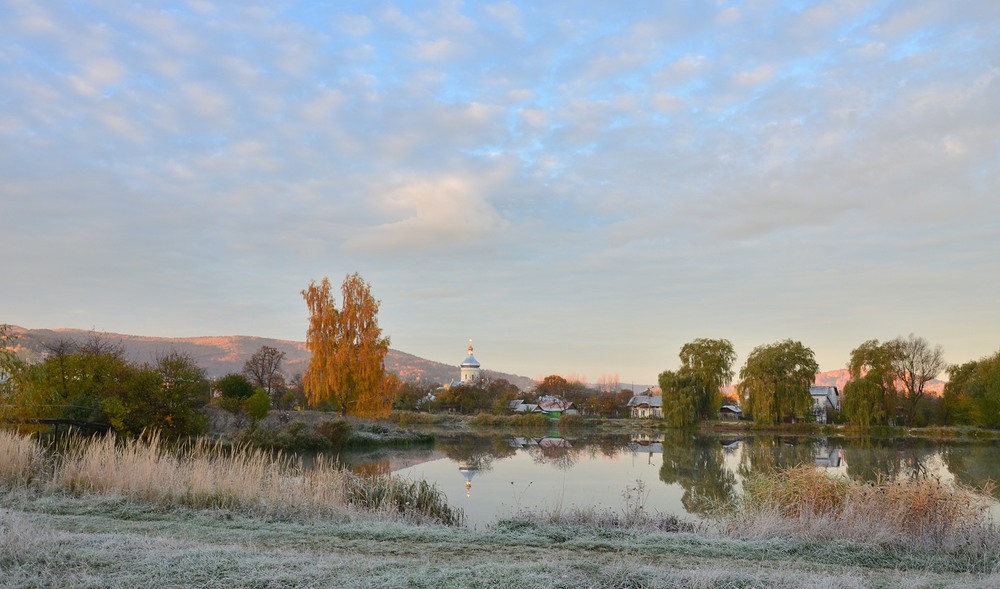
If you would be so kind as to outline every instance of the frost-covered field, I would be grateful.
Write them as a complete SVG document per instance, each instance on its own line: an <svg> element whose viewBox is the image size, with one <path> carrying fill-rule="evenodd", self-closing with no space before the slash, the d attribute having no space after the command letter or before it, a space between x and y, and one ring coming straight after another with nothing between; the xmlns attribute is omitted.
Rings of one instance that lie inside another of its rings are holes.
<svg viewBox="0 0 1000 589"><path fill-rule="evenodd" d="M30 438L0 431L0 588L207 587L462 587L774 587L909 587L1000 588L1000 530L988 516L984 493L931 480L864 482L830 478L806 466L768 474L745 482L743 497L712 522L693 527L666 516L650 516L643 508L640 491L618 511L529 513L479 529L461 525L462 517L431 484L388 476L361 477L329 464L306 470L297 462L251 450L199 445L170 449L154 439L118 441L112 438L76 440L47 454Z"/></svg>
<svg viewBox="0 0 1000 589"><path fill-rule="evenodd" d="M814 587L818 588L907 587L991 588L1000 586L1000 570L969 570L969 563L932 551L843 543L810 543L792 540L736 540L705 533L674 533L521 522L503 522L484 530L405 523L363 513L332 518L276 520L224 511L177 508L164 511L114 497L46 497L10 491L0 499L0 587L88 588L93 587L462 587Z"/></svg>

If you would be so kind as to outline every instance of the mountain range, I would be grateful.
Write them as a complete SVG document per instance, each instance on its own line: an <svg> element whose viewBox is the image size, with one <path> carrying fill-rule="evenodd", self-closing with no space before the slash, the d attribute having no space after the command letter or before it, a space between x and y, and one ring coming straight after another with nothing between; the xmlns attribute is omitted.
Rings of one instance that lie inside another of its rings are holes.
<svg viewBox="0 0 1000 589"><path fill-rule="evenodd" d="M28 329L12 325L12 334L16 336L13 347L20 357L33 362L43 360L47 347L60 341L83 343L95 337L122 347L128 360L141 363L152 363L159 357L175 352L187 355L206 371L208 377L220 377L232 372L240 372L248 358L263 346L268 346L285 353L281 369L289 378L306 370L310 356L304 342L247 336L232 336L172 338L139 336L72 329ZM449 383L460 378L459 364L461 358L453 365L428 360L390 348L385 360L386 368L406 381L425 383ZM523 389L531 389L536 381L528 377L484 369L484 373L491 378L503 378Z"/></svg>

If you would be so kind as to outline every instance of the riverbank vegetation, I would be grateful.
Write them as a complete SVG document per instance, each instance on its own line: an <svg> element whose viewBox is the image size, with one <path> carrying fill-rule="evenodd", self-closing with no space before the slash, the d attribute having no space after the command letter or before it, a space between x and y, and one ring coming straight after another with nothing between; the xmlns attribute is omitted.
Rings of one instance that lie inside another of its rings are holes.
<svg viewBox="0 0 1000 589"><path fill-rule="evenodd" d="M237 511L264 517L335 517L353 509L400 516L404 519L455 525L461 523L462 513L448 506L445 496L424 481L411 481L387 475L360 477L320 454L307 467L301 459L248 447L199 442L169 446L156 435L121 440L112 435L94 438L73 437L61 441L49 452L31 438L0 430L0 487L28 489L44 495L97 496L116 497L161 508L183 507Z"/></svg>
<svg viewBox="0 0 1000 589"><path fill-rule="evenodd" d="M668 514L647 513L642 485L625 486L621 507L604 511L533 511L477 529L461 526L434 487L391 477L363 479L322 462L310 468L257 450L188 446L173 448L155 438L128 442L109 437L73 442L49 452L32 439L7 432L0 435L0 587L137 586L183 587L277 586L298 587L336 584L354 587L482 587L505 586L562 587L920 587L987 588L1000 583L1000 535L985 511L981 494L928 479L857 483L805 468L782 469L748 478L743 496L719 505L713 519L686 523Z"/></svg>

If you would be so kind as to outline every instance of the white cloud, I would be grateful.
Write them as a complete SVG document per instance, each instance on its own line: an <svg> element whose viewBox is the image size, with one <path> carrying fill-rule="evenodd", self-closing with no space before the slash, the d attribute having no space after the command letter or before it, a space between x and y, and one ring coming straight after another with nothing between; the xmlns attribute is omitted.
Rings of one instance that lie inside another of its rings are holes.
<svg viewBox="0 0 1000 589"><path fill-rule="evenodd" d="M348 250L419 251L444 248L460 249L464 242L504 229L506 223L482 194L482 186L470 178L452 175L427 178L413 178L385 188L383 194L373 195L375 208L387 221L352 232L344 244Z"/></svg>
<svg viewBox="0 0 1000 589"><path fill-rule="evenodd" d="M462 48L458 43L450 39L440 38L435 40L418 42L415 51L415 56L420 59L431 61L439 61L456 58L460 54Z"/></svg>
<svg viewBox="0 0 1000 589"><path fill-rule="evenodd" d="M516 38L523 38L525 33L522 21L522 16L519 7L515 4L508 1L487 5L485 8L486 13L505 28L510 35Z"/></svg>

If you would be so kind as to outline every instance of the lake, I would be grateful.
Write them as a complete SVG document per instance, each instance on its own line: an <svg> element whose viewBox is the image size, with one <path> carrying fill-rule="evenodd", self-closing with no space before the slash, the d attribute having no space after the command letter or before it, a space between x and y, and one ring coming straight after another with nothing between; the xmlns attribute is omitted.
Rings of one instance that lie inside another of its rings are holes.
<svg viewBox="0 0 1000 589"><path fill-rule="evenodd" d="M980 487L988 480L1000 480L999 441L958 443L907 439L753 435L746 436L704 435L672 431L665 434L562 434L556 431L529 435L469 434L438 434L434 447L350 454L341 459L360 472L392 472L414 480L423 479L435 484L446 494L451 505L464 509L469 526L479 527L515 513L549 512L573 508L624 511L627 505L641 500L648 512L673 514L692 522L703 518L712 506L739 493L742 479L752 472L807 463L831 473L866 480L888 477L934 476L948 483L956 480L962 484ZM1000 502L994 502L994 517L1000 516Z"/></svg>

